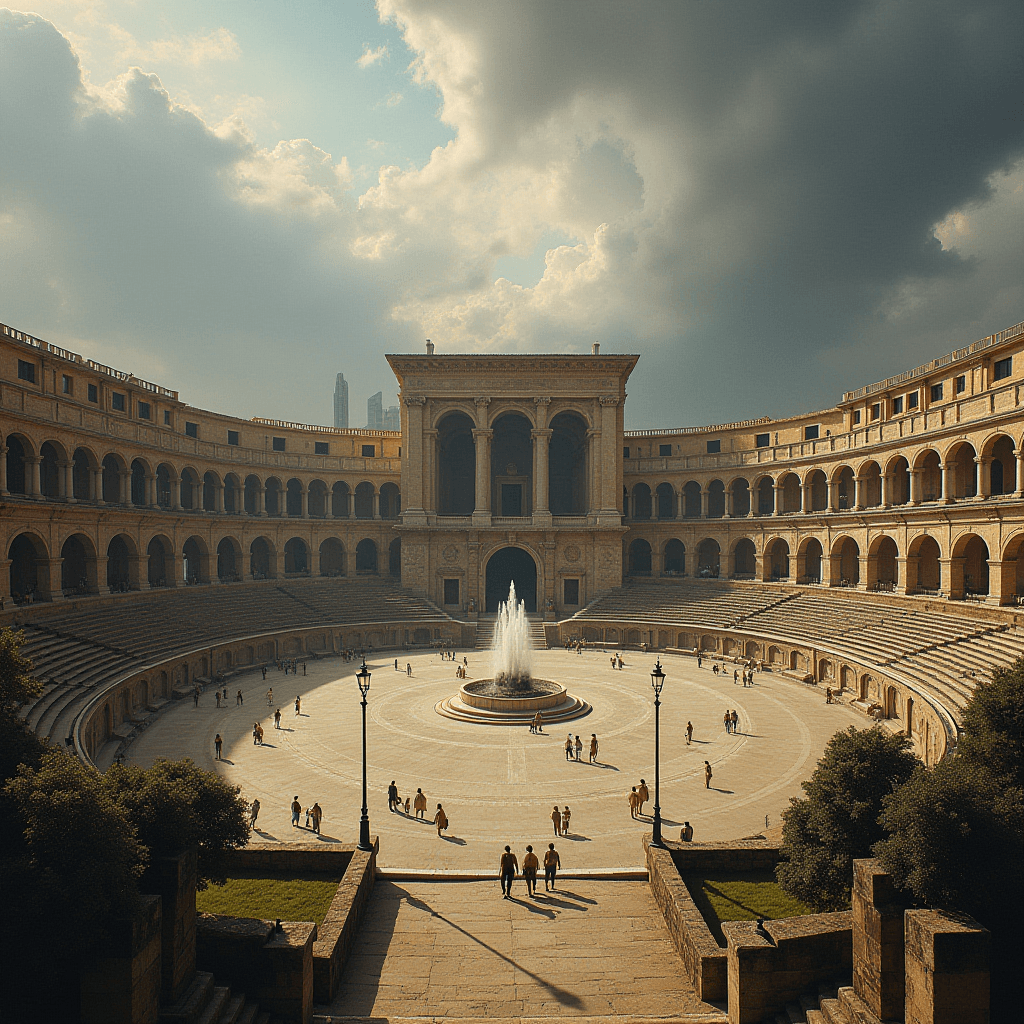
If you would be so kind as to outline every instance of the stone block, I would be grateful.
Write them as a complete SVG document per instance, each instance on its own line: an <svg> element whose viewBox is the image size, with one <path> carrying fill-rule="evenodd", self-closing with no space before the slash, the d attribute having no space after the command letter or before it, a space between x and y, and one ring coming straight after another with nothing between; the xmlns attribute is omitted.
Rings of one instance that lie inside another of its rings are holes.
<svg viewBox="0 0 1024 1024"><path fill-rule="evenodd" d="M890 875L886 873L876 859L855 860L852 898L853 928L853 990L871 1012L881 1019L898 1019L903 1013L905 997L904 915L905 905Z"/></svg>
<svg viewBox="0 0 1024 1024"><path fill-rule="evenodd" d="M141 881L143 891L154 893L160 897L162 905L161 997L165 1003L175 1003L189 986L195 973L196 965L196 911L197 849L193 847L174 856L158 858L152 864Z"/></svg>
<svg viewBox="0 0 1024 1024"><path fill-rule="evenodd" d="M260 951L259 960L259 982L252 994L262 1010L286 1024L311 1024L313 1001L313 947L317 932L316 925L308 922L281 922L281 932L274 931Z"/></svg>

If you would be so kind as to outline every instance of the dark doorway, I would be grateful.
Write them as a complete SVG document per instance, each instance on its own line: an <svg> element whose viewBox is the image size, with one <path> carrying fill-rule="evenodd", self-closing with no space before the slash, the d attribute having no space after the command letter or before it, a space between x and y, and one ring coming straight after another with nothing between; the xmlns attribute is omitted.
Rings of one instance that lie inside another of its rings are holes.
<svg viewBox="0 0 1024 1024"><path fill-rule="evenodd" d="M510 584L514 581L518 599L525 603L527 612L537 612L537 569L533 558L524 549L508 547L500 550L493 555L488 562L486 572L486 612L497 612L499 603L507 600L509 592Z"/></svg>
<svg viewBox="0 0 1024 1024"><path fill-rule="evenodd" d="M438 513L443 515L467 516L473 514L475 503L475 447L473 435L473 421L463 413L454 413L444 418L438 429L437 445L438 457Z"/></svg>
<svg viewBox="0 0 1024 1024"><path fill-rule="evenodd" d="M390 543L389 550L389 575L400 580L401 574L401 542L400 538L396 538Z"/></svg>

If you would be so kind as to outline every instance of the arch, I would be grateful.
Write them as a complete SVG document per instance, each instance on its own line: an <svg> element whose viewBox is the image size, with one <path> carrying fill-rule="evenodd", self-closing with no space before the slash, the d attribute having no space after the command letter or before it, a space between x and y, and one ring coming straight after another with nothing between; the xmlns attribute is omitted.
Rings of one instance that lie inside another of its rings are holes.
<svg viewBox="0 0 1024 1024"><path fill-rule="evenodd" d="M902 455L897 455L888 462L885 469L885 475L888 479L888 504L894 506L906 505L911 500L909 464L908 459Z"/></svg>
<svg viewBox="0 0 1024 1024"><path fill-rule="evenodd" d="M74 498L79 501L95 500L93 489L93 472L99 465L95 456L89 449L82 447L77 447L74 452L72 458L72 485Z"/></svg>
<svg viewBox="0 0 1024 1024"><path fill-rule="evenodd" d="M975 534L968 533L960 536L955 543L952 551L953 563L963 575L963 594L968 595L989 595L989 549L983 539ZM953 593L957 589L955 578L951 583L951 596L960 596Z"/></svg>
<svg viewBox="0 0 1024 1024"><path fill-rule="evenodd" d="M401 537L392 540L389 546L389 575L394 578L400 580L401 576Z"/></svg>
<svg viewBox="0 0 1024 1024"><path fill-rule="evenodd" d="M859 561L860 549L856 542L850 536L841 536L835 540L832 546L830 557L831 563L831 578L833 586L858 586L860 579Z"/></svg>
<svg viewBox="0 0 1024 1024"><path fill-rule="evenodd" d="M332 485L331 494L331 514L337 518L349 518L351 508L350 501L350 490L348 484L344 481L337 481Z"/></svg>
<svg viewBox="0 0 1024 1024"><path fill-rule="evenodd" d="M950 476L951 492L945 496L957 499L977 496L977 467L975 460L977 454L973 445L966 441L958 441L948 449L943 462Z"/></svg>
<svg viewBox="0 0 1024 1024"><path fill-rule="evenodd" d="M873 679L870 674L861 674L858 685L858 699L866 702L872 690Z"/></svg>
<svg viewBox="0 0 1024 1024"><path fill-rule="evenodd" d="M666 542L663 553L663 571L670 574L685 575L685 567L686 551L685 546L680 540L673 538Z"/></svg>
<svg viewBox="0 0 1024 1024"><path fill-rule="evenodd" d="M744 650L745 657L749 659L760 659L761 649L759 643L756 641L751 640L746 642Z"/></svg>
<svg viewBox="0 0 1024 1024"><path fill-rule="evenodd" d="M785 660L782 649L778 646L773 644L768 647L768 663L773 666L778 665L785 665Z"/></svg>
<svg viewBox="0 0 1024 1024"><path fill-rule="evenodd" d="M240 544L234 537L226 536L220 540L217 546L217 575L219 580L227 582L240 580L240 569L242 562L242 549Z"/></svg>
<svg viewBox="0 0 1024 1024"><path fill-rule="evenodd" d="M103 459L101 465L101 476L102 498L105 503L112 504L118 504L126 499L122 492L122 474L127 472L124 461L120 456L109 452Z"/></svg>
<svg viewBox="0 0 1024 1024"><path fill-rule="evenodd" d="M265 482L264 507L268 516L281 516L284 507L283 494L284 489L279 479L275 477L270 477Z"/></svg>
<svg viewBox="0 0 1024 1024"><path fill-rule="evenodd" d="M921 500L925 502L938 501L942 495L941 458L936 450L929 448L917 453L912 462L913 468L920 478L920 488Z"/></svg>
<svg viewBox="0 0 1024 1024"><path fill-rule="evenodd" d="M729 489L732 495L732 516L737 517L749 515L751 498L749 484L745 478L735 478L729 485Z"/></svg>
<svg viewBox="0 0 1024 1024"><path fill-rule="evenodd" d="M243 510L246 514L258 516L263 511L260 491L262 486L260 479L256 475L250 474L245 478L243 494Z"/></svg>
<svg viewBox="0 0 1024 1024"><path fill-rule="evenodd" d="M753 578L756 574L756 550L753 541L749 538L740 538L734 543L732 551L732 577L737 578Z"/></svg>
<svg viewBox="0 0 1024 1024"><path fill-rule="evenodd" d="M285 485L285 514L289 517L300 517L302 513L302 498L303 486L300 480L296 478L290 478Z"/></svg>
<svg viewBox="0 0 1024 1024"><path fill-rule="evenodd" d="M272 543L268 538L261 536L255 538L250 544L249 552L250 556L250 574L254 580L276 578L276 552Z"/></svg>
<svg viewBox="0 0 1024 1024"><path fill-rule="evenodd" d="M719 543L712 538L706 538L697 545L697 576L708 578L717 578L720 574L720 557L721 551Z"/></svg>
<svg viewBox="0 0 1024 1024"><path fill-rule="evenodd" d="M195 535L190 537L185 541L182 549L183 563L183 578L186 584L210 583L209 563L209 550L204 539Z"/></svg>
<svg viewBox="0 0 1024 1024"><path fill-rule="evenodd" d="M882 504L882 493L881 472L878 462L874 460L869 460L860 466L858 474L861 481L861 503L863 507L876 507Z"/></svg>
<svg viewBox="0 0 1024 1024"><path fill-rule="evenodd" d="M285 574L296 573L306 573L309 569L309 548L303 539L298 537L291 537L284 545Z"/></svg>
<svg viewBox="0 0 1024 1024"><path fill-rule="evenodd" d="M309 483L308 489L307 508L309 517L322 519L327 517L330 503L329 491L325 482L316 478Z"/></svg>
<svg viewBox="0 0 1024 1024"><path fill-rule="evenodd" d="M132 460L130 468L130 501L133 506L144 507L148 504L147 493L147 478L149 474L149 468L143 459L137 458Z"/></svg>
<svg viewBox="0 0 1024 1024"><path fill-rule="evenodd" d="M722 518L725 514L725 486L721 480L715 479L708 484L707 495L707 518Z"/></svg>
<svg viewBox="0 0 1024 1024"><path fill-rule="evenodd" d="M487 612L497 612L499 603L508 599L510 583L514 582L517 598L524 603L527 612L537 612L537 585L538 577L537 564L531 553L522 548L508 546L497 550L488 558L485 576L485 605Z"/></svg>
<svg viewBox="0 0 1024 1024"><path fill-rule="evenodd" d="M11 542L8 549L7 556L10 561L9 574L10 592L16 604L24 600L49 599L49 591L47 565L49 556L45 542L36 533L24 532L17 535Z"/></svg>
<svg viewBox="0 0 1024 1024"><path fill-rule="evenodd" d="M675 491L671 484L667 483L662 483L657 486L655 493L656 501L656 512L658 520L667 520L675 518Z"/></svg>
<svg viewBox="0 0 1024 1024"><path fill-rule="evenodd" d="M356 545L356 574L361 575L374 575L378 573L378 551L376 543L371 539L365 538Z"/></svg>
<svg viewBox="0 0 1024 1024"><path fill-rule="evenodd" d="M179 504L182 509L189 510L194 510L201 507L201 489L199 473L191 467L185 467L179 473Z"/></svg>
<svg viewBox="0 0 1024 1024"><path fill-rule="evenodd" d="M823 551L820 541L814 537L808 537L803 540L798 548L797 559L797 583L816 584L821 583L821 578Z"/></svg>
<svg viewBox="0 0 1024 1024"><path fill-rule="evenodd" d="M1016 460L1013 453L1015 447L1012 438L1005 434L996 434L987 439L982 447L982 458L991 460L988 466L989 493L993 495L1013 494L1016 488Z"/></svg>
<svg viewBox="0 0 1024 1024"><path fill-rule="evenodd" d="M43 496L53 499L63 497L63 487L64 483L62 465L65 460L63 449L56 443L52 441L45 441L40 448L40 491Z"/></svg>
<svg viewBox="0 0 1024 1024"><path fill-rule="evenodd" d="M177 488L178 475L175 469L166 463L162 463L157 466L156 475L156 485L157 503L159 507L166 508L172 507L174 493L178 493Z"/></svg>
<svg viewBox="0 0 1024 1024"><path fill-rule="evenodd" d="M527 516L531 515L533 480L532 424L528 418L519 412L510 411L499 414L492 423L491 456L491 507L495 515L508 517Z"/></svg>
<svg viewBox="0 0 1024 1024"><path fill-rule="evenodd" d="M137 579L133 579L133 562L136 558L137 550L134 542L128 535L120 534L113 537L110 541L107 548L107 576L106 583L112 592L125 592L137 586Z"/></svg>
<svg viewBox="0 0 1024 1024"><path fill-rule="evenodd" d="M223 493L220 477L212 471L208 471L203 475L202 486L202 506L203 510L213 512L218 510L218 496Z"/></svg>
<svg viewBox="0 0 1024 1024"><path fill-rule="evenodd" d="M767 577L774 581L790 578L790 549L788 543L783 538L775 538L766 546L764 558Z"/></svg>
<svg viewBox="0 0 1024 1024"><path fill-rule="evenodd" d="M809 510L813 512L826 511L828 506L828 480L826 474L820 469L813 469L805 479L804 486L809 493Z"/></svg>
<svg viewBox="0 0 1024 1024"><path fill-rule="evenodd" d="M7 489L10 494L28 494L28 477L27 460L34 457L34 447L30 439L25 435L13 433L6 438L7 456Z"/></svg>
<svg viewBox="0 0 1024 1024"><path fill-rule="evenodd" d="M563 411L552 418L549 424L551 431L548 460L548 481L549 509L553 515L582 515L588 511L587 489L588 467L587 437L588 425L582 416L575 412Z"/></svg>
<svg viewBox="0 0 1024 1024"><path fill-rule="evenodd" d="M636 538L630 544L628 549L627 572L632 575L649 575L652 569L652 554L650 542L642 538Z"/></svg>
<svg viewBox="0 0 1024 1024"><path fill-rule="evenodd" d="M775 509L775 497L774 480L769 476L765 476L758 481L756 489L757 493L757 510L759 515L770 515L774 513Z"/></svg>
<svg viewBox="0 0 1024 1024"><path fill-rule="evenodd" d="M324 540L320 546L320 571L322 576L344 576L346 572L346 555L344 546L338 538L332 537Z"/></svg>
<svg viewBox="0 0 1024 1024"><path fill-rule="evenodd" d="M374 487L372 483L362 482L355 488L354 502L355 518L360 519L374 519Z"/></svg>
<svg viewBox="0 0 1024 1024"><path fill-rule="evenodd" d="M439 420L437 438L437 510L439 515L467 516L472 514L475 508L476 464L474 430L474 421L463 412L450 412Z"/></svg>
<svg viewBox="0 0 1024 1024"><path fill-rule="evenodd" d="M898 564L899 551L895 540L888 536L884 535L875 539L869 547L868 556L868 588L875 587L893 589L899 581Z"/></svg>
<svg viewBox="0 0 1024 1024"><path fill-rule="evenodd" d="M91 539L83 534L73 534L66 539L61 548L62 591L67 595L97 593L97 564L95 547Z"/></svg>
<svg viewBox="0 0 1024 1024"><path fill-rule="evenodd" d="M157 535L149 540L147 547L148 565L147 575L150 587L156 587L173 586L175 582L173 568L173 548L170 541L165 536Z"/></svg>
<svg viewBox="0 0 1024 1024"><path fill-rule="evenodd" d="M782 506L780 510L783 514L790 513L796 513L801 511L801 493L800 480L796 473L789 472L783 476L781 482L781 500Z"/></svg>
<svg viewBox="0 0 1024 1024"><path fill-rule="evenodd" d="M380 515L383 520L397 520L401 512L401 501L399 488L395 483L387 482L380 487Z"/></svg>
<svg viewBox="0 0 1024 1024"><path fill-rule="evenodd" d="M689 518L696 518L702 516L702 489L699 483L691 480L684 485L683 490L684 517Z"/></svg>
<svg viewBox="0 0 1024 1024"><path fill-rule="evenodd" d="M932 536L925 534L913 539L908 548L907 571L907 590L912 593L922 591L938 592L942 589L941 566L941 552L939 544Z"/></svg>
<svg viewBox="0 0 1024 1024"><path fill-rule="evenodd" d="M652 509L652 497L650 487L645 483L641 482L634 485L632 493L632 519L645 521L651 519Z"/></svg>
<svg viewBox="0 0 1024 1024"><path fill-rule="evenodd" d="M224 476L223 503L224 512L234 513L238 513L243 510L239 505L240 492L243 490L243 486L237 474L229 473Z"/></svg>

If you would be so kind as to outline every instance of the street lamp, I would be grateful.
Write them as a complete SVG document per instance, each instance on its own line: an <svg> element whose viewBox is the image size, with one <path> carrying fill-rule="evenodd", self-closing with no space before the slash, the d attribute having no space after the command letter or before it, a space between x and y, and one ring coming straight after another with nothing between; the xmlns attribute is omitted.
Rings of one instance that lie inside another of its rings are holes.
<svg viewBox="0 0 1024 1024"><path fill-rule="evenodd" d="M366 722L367 696L370 686L370 680L371 674L367 668L364 657L360 670L355 674L361 695L362 719L362 807L360 821L359 841L357 848L364 851L372 850L370 835L367 801L367 767Z"/></svg>
<svg viewBox="0 0 1024 1024"><path fill-rule="evenodd" d="M655 786L653 827L651 845L655 847L664 848L660 804L660 695L666 678L661 666L659 658L654 669L651 674L652 687L655 693Z"/></svg>

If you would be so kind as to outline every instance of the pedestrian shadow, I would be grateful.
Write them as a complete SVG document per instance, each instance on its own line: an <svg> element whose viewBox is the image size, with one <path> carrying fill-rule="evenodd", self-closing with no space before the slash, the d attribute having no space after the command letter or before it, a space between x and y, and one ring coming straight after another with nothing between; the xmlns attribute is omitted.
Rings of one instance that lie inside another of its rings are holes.
<svg viewBox="0 0 1024 1024"><path fill-rule="evenodd" d="M542 899L552 905L565 909L570 909L583 912L586 912L587 908L565 900L558 899L552 896L550 892L539 892L535 895L538 900Z"/></svg>
<svg viewBox="0 0 1024 1024"><path fill-rule="evenodd" d="M618 767L608 763L596 762L590 762L590 766L596 767L607 770L619 771Z"/></svg>
<svg viewBox="0 0 1024 1024"><path fill-rule="evenodd" d="M226 757L222 756L219 760L223 763L232 765L236 763Z"/></svg>
<svg viewBox="0 0 1024 1024"><path fill-rule="evenodd" d="M277 747L273 744L264 742L264 743L257 744L257 746L264 747L271 749L275 749Z"/></svg>
<svg viewBox="0 0 1024 1024"><path fill-rule="evenodd" d="M570 890L562 889L555 890L561 895L566 896L581 903L592 905L597 905L598 900L582 896ZM577 908L581 910L586 908Z"/></svg>
<svg viewBox="0 0 1024 1024"><path fill-rule="evenodd" d="M725 794L734 794L734 791L720 788L716 787L707 787L709 790L719 792Z"/></svg>
<svg viewBox="0 0 1024 1024"><path fill-rule="evenodd" d="M317 838L322 842L335 844L340 843L343 841L338 838L320 833L318 833Z"/></svg>
<svg viewBox="0 0 1024 1024"><path fill-rule="evenodd" d="M509 895L511 901L533 913L544 917L550 920L554 920L558 915L555 911L538 906L532 902L530 897L523 899Z"/></svg>
<svg viewBox="0 0 1024 1024"><path fill-rule="evenodd" d="M467 841L459 837L443 835L440 837L445 841L456 845L463 846L467 845Z"/></svg>
<svg viewBox="0 0 1024 1024"><path fill-rule="evenodd" d="M581 834L565 834L564 832L561 838L576 842L586 842L593 841L588 837Z"/></svg>
<svg viewBox="0 0 1024 1024"><path fill-rule="evenodd" d="M262 839L266 840L279 841L276 836L257 826L253 826L252 831Z"/></svg>

